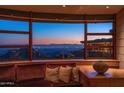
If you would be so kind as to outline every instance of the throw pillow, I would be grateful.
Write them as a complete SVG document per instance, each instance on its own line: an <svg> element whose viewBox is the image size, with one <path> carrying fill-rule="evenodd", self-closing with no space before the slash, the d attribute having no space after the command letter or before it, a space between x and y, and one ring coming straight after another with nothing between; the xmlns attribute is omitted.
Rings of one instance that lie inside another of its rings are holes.
<svg viewBox="0 0 124 93"><path fill-rule="evenodd" d="M60 66L59 73L59 79L64 82L67 83L69 83L71 79L72 67L67 66L69 67L64 67Z"/></svg>
<svg viewBox="0 0 124 93"><path fill-rule="evenodd" d="M59 74L59 67L54 68L50 68L46 67L46 73L45 77L46 75L45 79L52 82L58 82L59 80L58 76Z"/></svg>

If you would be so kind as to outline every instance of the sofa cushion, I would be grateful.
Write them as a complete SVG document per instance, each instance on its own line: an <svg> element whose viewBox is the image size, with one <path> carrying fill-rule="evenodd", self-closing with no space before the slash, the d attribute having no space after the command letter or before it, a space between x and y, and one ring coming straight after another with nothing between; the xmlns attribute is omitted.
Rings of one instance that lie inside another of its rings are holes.
<svg viewBox="0 0 124 93"><path fill-rule="evenodd" d="M64 67L60 66L59 73L59 79L62 81L66 83L69 83L71 81L71 77L72 67L66 66L68 67Z"/></svg>
<svg viewBox="0 0 124 93"><path fill-rule="evenodd" d="M27 80L38 79L44 79L45 75L45 64L41 64L29 63L25 63L23 64L17 64L16 67L16 73L17 77L16 75L17 80L15 81L20 82Z"/></svg>
<svg viewBox="0 0 124 93"><path fill-rule="evenodd" d="M58 82L59 80L58 76L59 74L59 67L54 68L50 68L46 67L45 80L47 80L53 82Z"/></svg>
<svg viewBox="0 0 124 93"><path fill-rule="evenodd" d="M73 67L72 72L73 77L73 81L78 82L79 82L79 69L77 67Z"/></svg>

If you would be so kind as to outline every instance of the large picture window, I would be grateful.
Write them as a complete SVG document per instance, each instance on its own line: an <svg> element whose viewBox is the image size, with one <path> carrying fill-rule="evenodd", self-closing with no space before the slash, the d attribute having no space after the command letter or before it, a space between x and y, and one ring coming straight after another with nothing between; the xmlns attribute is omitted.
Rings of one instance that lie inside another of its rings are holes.
<svg viewBox="0 0 124 93"><path fill-rule="evenodd" d="M33 59L83 59L83 51L84 45L81 44L80 41L84 40L84 24L82 23L45 23L41 22L37 23L38 22L33 22Z"/></svg>

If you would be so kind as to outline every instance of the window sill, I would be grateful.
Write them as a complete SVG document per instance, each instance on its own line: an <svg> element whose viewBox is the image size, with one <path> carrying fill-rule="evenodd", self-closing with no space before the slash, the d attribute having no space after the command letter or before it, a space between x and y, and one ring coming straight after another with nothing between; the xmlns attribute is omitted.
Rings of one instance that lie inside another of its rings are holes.
<svg viewBox="0 0 124 93"><path fill-rule="evenodd" d="M113 59L56 59L52 60L36 60L28 61L30 60L24 61L7 61L3 62L5 61L1 62L0 63L0 64L9 63L18 63L31 62L95 62L99 61L112 62L117 62L118 61L119 63L119 60Z"/></svg>

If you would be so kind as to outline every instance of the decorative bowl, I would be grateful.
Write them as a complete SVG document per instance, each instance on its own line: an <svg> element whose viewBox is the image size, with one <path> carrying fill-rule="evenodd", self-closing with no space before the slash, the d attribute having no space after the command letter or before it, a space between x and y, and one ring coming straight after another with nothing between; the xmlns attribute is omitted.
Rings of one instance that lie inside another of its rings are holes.
<svg viewBox="0 0 124 93"><path fill-rule="evenodd" d="M99 74L104 74L109 68L109 66L103 62L99 61L101 62L97 62L94 64L93 65L94 70Z"/></svg>

